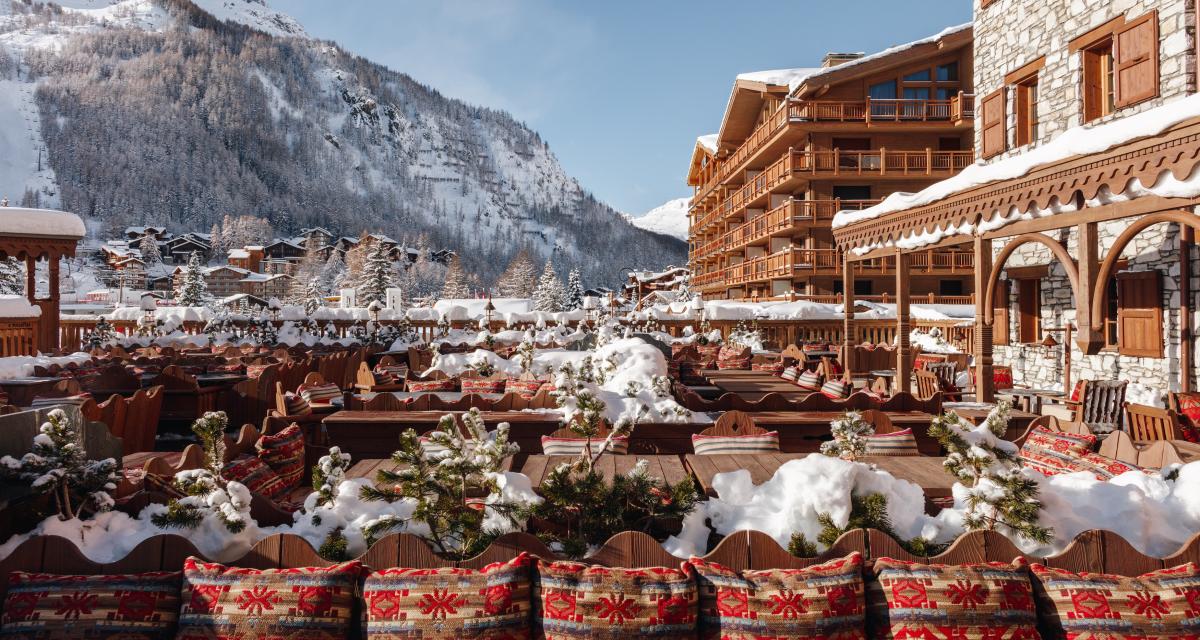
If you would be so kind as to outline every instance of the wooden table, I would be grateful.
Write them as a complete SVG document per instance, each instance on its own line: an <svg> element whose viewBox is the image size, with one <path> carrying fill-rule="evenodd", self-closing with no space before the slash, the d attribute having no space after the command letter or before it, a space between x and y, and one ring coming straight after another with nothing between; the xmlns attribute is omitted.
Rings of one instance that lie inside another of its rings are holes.
<svg viewBox="0 0 1200 640"><path fill-rule="evenodd" d="M706 495L719 497L712 485L713 478L719 473L744 469L748 471L754 484L758 485L772 478L780 466L792 460L800 459L813 454L801 453L762 453L752 454L685 455L685 463ZM927 498L949 498L955 480L944 468L945 457L925 456L869 456L859 461L870 464L899 478L911 481L921 487Z"/></svg>
<svg viewBox="0 0 1200 640"><path fill-rule="evenodd" d="M675 455L601 455L594 468L609 482L617 475L629 473L640 460L646 460L648 467L649 476L660 478L672 484L687 480L690 476L679 456ZM579 456L561 456L529 455L521 469L521 473L529 477L535 489L541 486L547 474L560 464L574 462Z"/></svg>
<svg viewBox="0 0 1200 640"><path fill-rule="evenodd" d="M351 467L346 472L345 479L353 479L364 478L374 480L378 471L383 470L395 470L404 466L395 464L391 458L376 458L374 459L363 459L353 463ZM510 457L505 459L502 468L505 471L510 471L512 467L513 459Z"/></svg>
<svg viewBox="0 0 1200 640"><path fill-rule="evenodd" d="M445 415L463 413L452 411L343 411L330 414L322 420L328 439L328 446L338 446L353 459L380 458L390 457L397 447L399 434L410 427L419 433L432 430ZM499 422L510 423L510 440L516 442L524 452L540 450L540 437L551 433L561 427L559 413L514 411L506 412L485 412L480 412L487 426L494 429Z"/></svg>
<svg viewBox="0 0 1200 640"><path fill-rule="evenodd" d="M1016 398L1022 410L1039 415L1043 399L1054 398L1061 398L1065 395L1059 391L1040 389L1010 388L997 393L1000 395L1007 395Z"/></svg>
<svg viewBox="0 0 1200 640"><path fill-rule="evenodd" d="M20 407L27 407L31 405L34 398L47 393L59 382L64 379L57 377L24 377L0 380L0 387L9 397L9 404Z"/></svg>

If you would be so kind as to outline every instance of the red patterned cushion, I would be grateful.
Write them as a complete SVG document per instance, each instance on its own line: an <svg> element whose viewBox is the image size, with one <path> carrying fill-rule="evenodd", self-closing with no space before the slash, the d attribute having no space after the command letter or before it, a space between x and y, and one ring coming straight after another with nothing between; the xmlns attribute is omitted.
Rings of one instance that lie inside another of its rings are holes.
<svg viewBox="0 0 1200 640"><path fill-rule="evenodd" d="M688 562L697 573L699 588L699 636L701 640L757 640L763 638L826 638L849 639L863 638L865 609L861 554L855 552L844 558L801 569L779 569L738 572L716 563L694 558Z"/></svg>
<svg viewBox="0 0 1200 640"><path fill-rule="evenodd" d="M177 640L247 639L266 639L343 640L350 632L359 578L363 573L363 564L355 561L324 567L261 570L230 567L189 557L184 563L182 599Z"/></svg>
<svg viewBox="0 0 1200 640"><path fill-rule="evenodd" d="M266 364L252 364L246 366L246 373L247 377L252 379L259 378L263 372L269 367L274 365Z"/></svg>
<svg viewBox="0 0 1200 640"><path fill-rule="evenodd" d="M1200 442L1200 392L1175 393L1177 409L1181 419L1181 430L1180 437L1190 442Z"/></svg>
<svg viewBox="0 0 1200 640"><path fill-rule="evenodd" d="M282 478L278 475L258 457L244 456L225 464L221 474L228 480L240 482L250 490L271 499L284 496L288 492L289 488Z"/></svg>
<svg viewBox="0 0 1200 640"><path fill-rule="evenodd" d="M1070 400L1077 402L1081 400L1082 390L1087 380L1081 380L1076 382L1070 395Z"/></svg>
<svg viewBox="0 0 1200 640"><path fill-rule="evenodd" d="M1035 563L1031 567L1034 577L1040 584L1037 603L1044 632L1047 637L1065 637L1069 639L1194 639L1200 637L1200 570L1194 562L1133 577L1093 573L1077 573L1051 568Z"/></svg>
<svg viewBox="0 0 1200 640"><path fill-rule="evenodd" d="M1078 461L1091 450L1096 440L1095 435L1080 435L1055 432L1039 427L1032 430L1028 436L1019 453L1019 457L1023 465L1033 469L1047 476L1078 471Z"/></svg>
<svg viewBox="0 0 1200 640"><path fill-rule="evenodd" d="M1140 471L1139 467L1093 452L1088 452L1077 463L1077 470L1084 470L1092 472L1099 480L1109 480L1129 471Z"/></svg>
<svg viewBox="0 0 1200 640"><path fill-rule="evenodd" d="M602 638L630 638L691 639L695 637L698 601L696 584L689 566L674 568L659 567L638 569L610 568L571 562L553 562L538 560L538 571L534 584L535 636L553 640Z"/></svg>
<svg viewBox="0 0 1200 640"><path fill-rule="evenodd" d="M531 556L523 553L510 561L490 564L479 570L457 568L431 569L394 568L370 573L365 582L363 592L363 609L364 629L369 640L397 640L417 638L432 640L467 638L486 640L530 638L531 588Z"/></svg>
<svg viewBox="0 0 1200 640"><path fill-rule="evenodd" d="M275 434L262 436L255 445L259 458L279 476L289 491L299 486L305 472L304 457L304 440L303 433L298 425L293 424Z"/></svg>
<svg viewBox="0 0 1200 640"><path fill-rule="evenodd" d="M10 573L0 626L0 636L30 640L77 640L107 638L134 640L170 640L175 634L180 602L180 572L157 572L122 575L53 575L15 571Z"/></svg>
<svg viewBox="0 0 1200 640"><path fill-rule="evenodd" d="M465 378L460 381L462 393L491 394L503 394L506 388L507 380L503 378L494 379L484 378Z"/></svg>
<svg viewBox="0 0 1200 640"><path fill-rule="evenodd" d="M1002 368L997 367L993 371L993 384L994 390L999 390L1012 389L1014 385L1013 374L1011 369L1006 367Z"/></svg>
<svg viewBox="0 0 1200 640"><path fill-rule="evenodd" d="M284 399L286 407L287 415L292 416L308 415L312 412L312 408L308 401L303 397L293 393L287 392Z"/></svg>
<svg viewBox="0 0 1200 640"><path fill-rule="evenodd" d="M505 389L510 392L515 392L523 397L530 398L537 394L544 382L540 380L517 380L513 379L508 381Z"/></svg>
<svg viewBox="0 0 1200 640"><path fill-rule="evenodd" d="M750 368L754 371L768 372L774 375L782 374L786 367L780 359L780 361L752 363Z"/></svg>
<svg viewBox="0 0 1200 640"><path fill-rule="evenodd" d="M739 345L726 345L719 350L717 362L717 368L721 370L741 370L750 369L751 351L748 347L743 347Z"/></svg>
<svg viewBox="0 0 1200 640"><path fill-rule="evenodd" d="M881 558L874 564L878 580L867 582L868 625L874 637L915 638L990 638L1009 640L1038 640L1036 609L1027 567L1022 557L1009 564L997 562L960 565L924 564Z"/></svg>
<svg viewBox="0 0 1200 640"><path fill-rule="evenodd" d="M453 392L457 390L458 380L454 378L448 378L441 380L420 381L414 380L408 380L407 385L408 391L413 392Z"/></svg>

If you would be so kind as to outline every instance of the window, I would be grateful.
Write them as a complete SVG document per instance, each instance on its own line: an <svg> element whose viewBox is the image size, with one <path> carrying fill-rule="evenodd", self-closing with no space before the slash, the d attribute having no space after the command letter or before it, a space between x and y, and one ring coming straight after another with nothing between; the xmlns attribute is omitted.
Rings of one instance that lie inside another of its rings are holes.
<svg viewBox="0 0 1200 640"><path fill-rule="evenodd" d="M1108 38L1083 51L1083 108L1085 120L1089 121L1109 115L1115 111L1114 62L1112 39Z"/></svg>
<svg viewBox="0 0 1200 640"><path fill-rule="evenodd" d="M903 93L904 99L911 100L929 100L931 95L929 87L905 87Z"/></svg>
<svg viewBox="0 0 1200 640"><path fill-rule="evenodd" d="M1040 280L1032 279L1019 279L1018 284L1017 299L1018 305L1018 322L1019 342L1026 344L1041 342L1040 329Z"/></svg>
<svg viewBox="0 0 1200 640"><path fill-rule="evenodd" d="M855 280L854 285L854 296L869 296L873 294L873 282L869 280Z"/></svg>
<svg viewBox="0 0 1200 640"><path fill-rule="evenodd" d="M1082 96L1084 119L1090 121L1111 114L1116 110L1159 96L1159 40L1157 11L1151 11L1128 22L1121 16L1071 41L1070 49L1081 53L1083 72Z"/></svg>
<svg viewBox="0 0 1200 640"><path fill-rule="evenodd" d="M932 77L929 69L925 69L907 75L903 77L904 82L930 82Z"/></svg>
<svg viewBox="0 0 1200 640"><path fill-rule="evenodd" d="M1117 321L1118 311L1118 293L1117 280L1113 277L1105 288L1105 320L1103 328L1104 340L1104 349L1115 349L1119 346L1118 325Z"/></svg>
<svg viewBox="0 0 1200 640"><path fill-rule="evenodd" d="M1005 90L1003 88L984 98L981 105L981 130L982 134L981 143L982 156L987 159L1005 152L1007 145Z"/></svg>
<svg viewBox="0 0 1200 640"><path fill-rule="evenodd" d="M1145 271L1117 274L1117 313L1118 351L1121 355L1158 358L1163 357L1162 310L1161 277L1158 271Z"/></svg>
<svg viewBox="0 0 1200 640"><path fill-rule="evenodd" d="M944 296L963 296L964 294L963 280L939 280L939 295Z"/></svg>
<svg viewBox="0 0 1200 640"><path fill-rule="evenodd" d="M957 62L953 62L948 64L937 66L937 79L939 82L958 81L959 68Z"/></svg>
<svg viewBox="0 0 1200 640"><path fill-rule="evenodd" d="M1017 147L1030 144L1038 139L1038 115L1037 111L1039 87L1037 73L1018 82L1015 88L1015 100L1016 122L1015 143Z"/></svg>
<svg viewBox="0 0 1200 640"><path fill-rule="evenodd" d="M871 85L869 89L869 95L871 99L897 99L897 86L894 81L890 81Z"/></svg>
<svg viewBox="0 0 1200 640"><path fill-rule="evenodd" d="M1010 319L1009 315L1010 297L1009 283L1006 279L997 282L993 300L993 345L1010 345Z"/></svg>

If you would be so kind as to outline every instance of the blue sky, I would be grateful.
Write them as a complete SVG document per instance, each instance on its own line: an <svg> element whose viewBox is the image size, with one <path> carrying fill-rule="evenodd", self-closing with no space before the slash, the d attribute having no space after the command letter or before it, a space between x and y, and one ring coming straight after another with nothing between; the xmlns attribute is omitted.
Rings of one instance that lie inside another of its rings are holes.
<svg viewBox="0 0 1200 640"><path fill-rule="evenodd" d="M407 74L455 98L506 110L542 134L565 167L588 189L620 211L639 214L671 198L689 195L684 175L695 137L717 130L736 73L815 65L827 51L875 51L932 34L971 19L970 0L872 0L753 2L634 0L577 1L530 0L271 0L270 5L297 18L313 36L335 40L347 49Z"/></svg>

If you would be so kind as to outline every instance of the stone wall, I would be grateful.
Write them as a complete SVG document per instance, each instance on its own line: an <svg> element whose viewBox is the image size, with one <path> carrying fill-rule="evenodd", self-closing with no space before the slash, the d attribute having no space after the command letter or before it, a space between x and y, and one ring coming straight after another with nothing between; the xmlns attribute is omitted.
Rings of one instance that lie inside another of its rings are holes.
<svg viewBox="0 0 1200 640"><path fill-rule="evenodd" d="M995 0L985 9L980 9L980 0L975 0L975 46L974 87L979 100L1003 86L1005 75L1045 55L1045 64L1039 76L1038 116L1039 126L1036 144L1049 141L1068 129L1083 124L1081 93L1082 76L1081 55L1068 50L1069 41L1120 15L1133 19L1155 8L1159 13L1160 53L1160 97L1119 110L1098 123L1144 111L1182 97L1194 89L1195 49L1193 45L1195 24L1193 0ZM1013 95L1010 89L1007 132L1010 150L992 161L1025 150L1012 148L1015 119L1012 108ZM981 150L981 135L977 128L975 145L978 154Z"/></svg>
<svg viewBox="0 0 1200 640"><path fill-rule="evenodd" d="M1178 226L1174 224L1157 224L1141 232L1121 254L1129 261L1125 271L1157 270L1162 274L1164 358L1147 358L1118 355L1115 350L1088 356L1071 344L1072 380L1093 379L1120 379L1129 381L1128 401L1162 406L1164 391L1179 389L1179 279ZM1003 278L1008 278L1007 268L1040 265L1048 265L1048 275L1040 281L1041 327L1060 327L1075 320L1076 313L1070 281L1063 267L1042 244L1024 244L1006 262ZM1041 345L1039 335L1039 344L998 346L994 348L994 363L1012 366L1016 385L1038 388L1062 390L1064 345L1048 348ZM1100 224L1101 258L1111 249L1116 237L1132 220L1119 220ZM1192 266L1192 309L1200 308L1200 253L1193 247ZM1049 232L1048 236L1060 242L1065 238L1070 255L1077 255L1077 232L1071 229ZM1018 333L1017 287L1013 286L1010 295L1010 337L1015 343ZM992 249L998 254L1003 248L1004 243L997 241ZM1200 316L1193 312L1193 326L1200 326ZM1200 362L1198 352L1193 354L1193 362ZM1053 335L1062 344L1062 332Z"/></svg>

